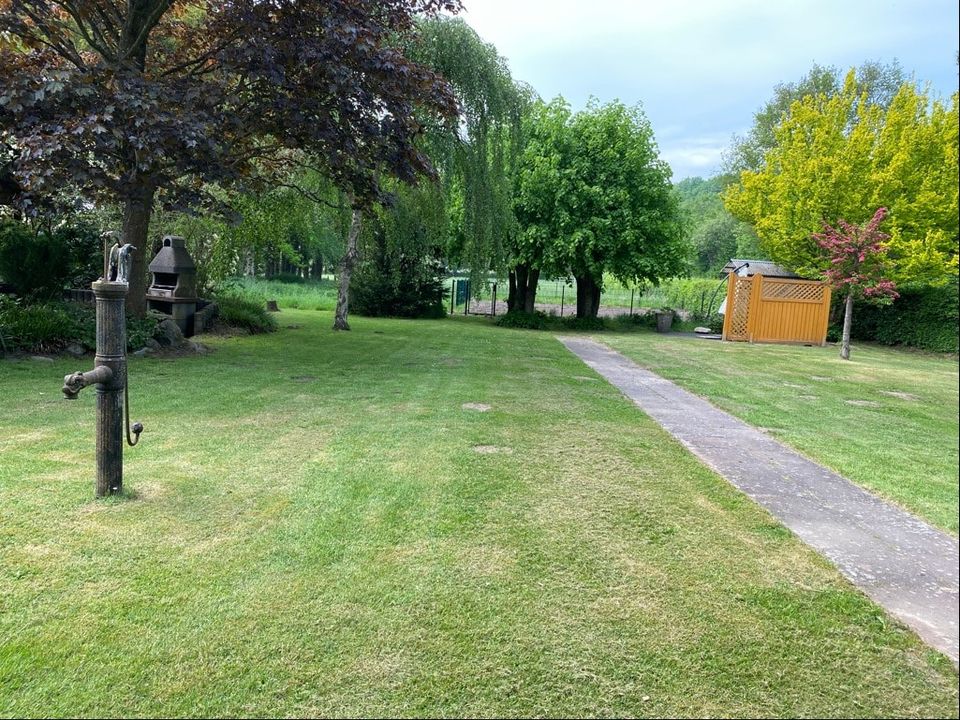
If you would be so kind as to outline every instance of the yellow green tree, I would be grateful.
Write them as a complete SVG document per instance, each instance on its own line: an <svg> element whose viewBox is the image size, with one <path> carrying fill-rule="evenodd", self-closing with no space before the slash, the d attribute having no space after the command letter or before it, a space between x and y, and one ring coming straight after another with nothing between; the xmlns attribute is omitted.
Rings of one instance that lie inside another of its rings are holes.
<svg viewBox="0 0 960 720"><path fill-rule="evenodd" d="M853 70L837 95L808 95L795 102L774 130L775 144L766 154L761 168L742 172L739 181L724 193L725 204L734 216L753 225L764 250L775 260L803 275L820 276L829 261L813 237L824 224L843 218L858 225L867 221L872 208L888 207L890 277L899 284L938 283L957 273L958 241L958 97L955 92L947 105L910 82L903 84L887 108L868 100L867 94L858 92Z"/></svg>

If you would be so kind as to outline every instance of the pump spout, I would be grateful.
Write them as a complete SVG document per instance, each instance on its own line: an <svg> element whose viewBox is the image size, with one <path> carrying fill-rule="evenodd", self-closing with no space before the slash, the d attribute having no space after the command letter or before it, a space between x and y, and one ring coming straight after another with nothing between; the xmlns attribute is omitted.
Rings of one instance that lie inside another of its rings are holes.
<svg viewBox="0 0 960 720"><path fill-rule="evenodd" d="M92 370L84 373L79 371L65 376L62 391L66 400L73 400L77 399L79 392L85 387L92 384L105 383L109 383L113 377L113 372L109 366L101 365Z"/></svg>

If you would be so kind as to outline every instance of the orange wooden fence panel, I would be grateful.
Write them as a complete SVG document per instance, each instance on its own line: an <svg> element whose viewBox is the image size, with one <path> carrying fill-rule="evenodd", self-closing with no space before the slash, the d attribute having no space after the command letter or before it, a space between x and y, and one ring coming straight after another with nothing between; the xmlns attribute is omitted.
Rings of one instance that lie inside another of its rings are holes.
<svg viewBox="0 0 960 720"><path fill-rule="evenodd" d="M830 304L830 289L821 282L800 279L766 278L759 274L749 278L731 275L729 281L723 339L754 342L773 342L825 344Z"/></svg>

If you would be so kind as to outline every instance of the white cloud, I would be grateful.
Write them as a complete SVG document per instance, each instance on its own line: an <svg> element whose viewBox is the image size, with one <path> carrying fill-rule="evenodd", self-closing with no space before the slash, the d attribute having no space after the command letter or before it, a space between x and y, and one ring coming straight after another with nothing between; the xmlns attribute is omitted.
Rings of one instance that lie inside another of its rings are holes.
<svg viewBox="0 0 960 720"><path fill-rule="evenodd" d="M466 20L508 59L515 77L531 84L544 98L562 94L578 109L591 94L604 101L618 98L629 105L640 101L676 174L703 174L715 166L731 135L749 127L753 112L771 96L774 84L798 80L815 63L848 67L870 59L889 61L895 58L921 81L929 80L944 95L955 89L958 15L956 0L914 0L910 3L871 0L763 2L759 0L672 0L667 2L609 0L467 0Z"/></svg>

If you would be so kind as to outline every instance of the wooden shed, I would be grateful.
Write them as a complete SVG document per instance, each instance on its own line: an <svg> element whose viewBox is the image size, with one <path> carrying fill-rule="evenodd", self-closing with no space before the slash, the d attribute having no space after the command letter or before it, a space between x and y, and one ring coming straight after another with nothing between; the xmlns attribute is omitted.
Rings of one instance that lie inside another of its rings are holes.
<svg viewBox="0 0 960 720"><path fill-rule="evenodd" d="M826 341L831 292L824 282L803 279L769 261L733 259L723 269L728 275L722 339L732 341L816 344L824 345Z"/></svg>

